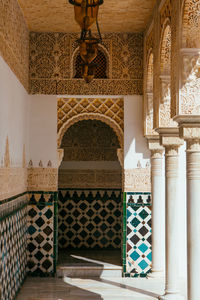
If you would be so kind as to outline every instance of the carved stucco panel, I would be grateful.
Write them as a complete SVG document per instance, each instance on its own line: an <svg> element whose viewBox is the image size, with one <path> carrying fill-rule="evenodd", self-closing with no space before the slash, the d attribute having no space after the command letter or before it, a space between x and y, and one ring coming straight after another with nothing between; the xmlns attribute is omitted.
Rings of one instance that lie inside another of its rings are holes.
<svg viewBox="0 0 200 300"><path fill-rule="evenodd" d="M180 109L181 111L180 113L184 115L200 115L200 101L199 103L200 95L200 53L197 55L193 55L184 53L182 57L182 71L181 86L180 99L181 105Z"/></svg>
<svg viewBox="0 0 200 300"><path fill-rule="evenodd" d="M151 170L150 166L145 168L130 169L124 170L124 191L127 192L151 192Z"/></svg>
<svg viewBox="0 0 200 300"><path fill-rule="evenodd" d="M200 24L200 0L186 0L184 1L183 12L183 17L182 24L183 22L182 41L182 45L183 47L192 48L196 48L196 47L200 48L200 32L199 28Z"/></svg>
<svg viewBox="0 0 200 300"><path fill-rule="evenodd" d="M119 140L121 148L123 144L124 112L124 103L122 98L68 98L59 98L58 101L57 111L58 117L58 147L60 147L63 136L67 129L74 124L79 121L84 120L99 120L104 122L112 128L116 134Z"/></svg>
<svg viewBox="0 0 200 300"><path fill-rule="evenodd" d="M171 97L171 86L170 77L168 76L160 76L160 84L161 90L159 112L159 126L162 127L176 127L177 125L177 123L172 120L171 117L171 103L170 105Z"/></svg>

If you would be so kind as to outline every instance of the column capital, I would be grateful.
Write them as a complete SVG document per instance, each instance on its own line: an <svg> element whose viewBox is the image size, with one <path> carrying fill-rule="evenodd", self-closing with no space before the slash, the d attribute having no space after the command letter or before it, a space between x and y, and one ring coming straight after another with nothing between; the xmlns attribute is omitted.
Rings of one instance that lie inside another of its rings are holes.
<svg viewBox="0 0 200 300"><path fill-rule="evenodd" d="M148 139L148 146L150 151L156 151L156 150L160 151L164 151L164 147L161 145L160 144L159 135L157 135L157 136L149 138Z"/></svg>
<svg viewBox="0 0 200 300"><path fill-rule="evenodd" d="M180 135L183 139L188 140L200 140L200 123L182 123L179 125L180 131Z"/></svg>
<svg viewBox="0 0 200 300"><path fill-rule="evenodd" d="M182 145L184 144L184 140L179 137L179 128L173 127L175 128L161 128L157 129L158 134L159 132L160 140L160 144L166 148L170 149L171 148L178 148Z"/></svg>

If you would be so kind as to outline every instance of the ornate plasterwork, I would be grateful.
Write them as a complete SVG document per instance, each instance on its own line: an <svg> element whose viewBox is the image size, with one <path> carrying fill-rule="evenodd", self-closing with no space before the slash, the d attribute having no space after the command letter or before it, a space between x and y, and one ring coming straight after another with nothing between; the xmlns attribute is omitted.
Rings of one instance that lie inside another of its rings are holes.
<svg viewBox="0 0 200 300"><path fill-rule="evenodd" d="M172 62L171 69L171 115L172 119L178 112L177 109L178 97L179 91L178 93L179 87L179 71L180 69L179 64L180 58L179 60L180 54L180 33L181 29L180 22L180 14L181 14L179 1L172 1L172 10L173 12L171 20L171 29L172 33L171 40L171 59L173 63Z"/></svg>
<svg viewBox="0 0 200 300"><path fill-rule="evenodd" d="M142 168L130 169L124 170L124 191L127 192L151 192L151 168L149 167L145 167L147 168Z"/></svg>
<svg viewBox="0 0 200 300"><path fill-rule="evenodd" d="M28 92L29 78L29 32L17 1L15 0L1 0L0 3L0 53L1 55L12 70L26 89Z"/></svg>
<svg viewBox="0 0 200 300"><path fill-rule="evenodd" d="M147 67L147 75L145 76L146 80L145 84L146 84L145 92L144 96L145 106L145 134L146 136L150 135L151 136L157 134L154 130L153 127L153 84L153 56L152 49L151 49L148 56Z"/></svg>
<svg viewBox="0 0 200 300"><path fill-rule="evenodd" d="M76 170L64 169L60 169L59 172L58 183L59 181L59 188L105 188L121 188L122 186L122 174L121 170Z"/></svg>
<svg viewBox="0 0 200 300"><path fill-rule="evenodd" d="M57 107L58 121L58 148L60 148L61 142L65 132L71 126L77 122L83 120L99 120L107 124L113 129L117 136L119 140L120 145L122 148L123 142L124 114L124 103L122 98L75 98L59 98Z"/></svg>
<svg viewBox="0 0 200 300"><path fill-rule="evenodd" d="M167 21L166 26L163 30L161 37L161 45L160 50L161 48L160 61L160 70L162 75L170 75L171 71L171 28L169 23Z"/></svg>
<svg viewBox="0 0 200 300"><path fill-rule="evenodd" d="M172 1L174 0L166 0L162 6L160 10L160 24L161 30L165 28L166 24L166 20L170 20L168 21L171 22L172 10Z"/></svg>
<svg viewBox="0 0 200 300"><path fill-rule="evenodd" d="M187 48L200 48L200 29L199 31L200 23L200 1L198 0L185 0L184 3L183 8L182 29L182 47Z"/></svg>
<svg viewBox="0 0 200 300"><path fill-rule="evenodd" d="M199 123L197 124L193 123L195 124L185 123L187 124L182 124L180 127L180 136L184 139L188 141L189 140L191 140L191 142L199 141L200 139L200 128Z"/></svg>
<svg viewBox="0 0 200 300"><path fill-rule="evenodd" d="M47 168L37 167L27 168L27 173L28 191L57 191L58 187L58 169L56 168Z"/></svg>
<svg viewBox="0 0 200 300"><path fill-rule="evenodd" d="M117 161L117 149L120 147L118 139L115 133L110 126L106 124L96 120L84 120L76 123L68 129L65 133L63 137L61 146L64 151L64 156L63 161Z"/></svg>
<svg viewBox="0 0 200 300"><path fill-rule="evenodd" d="M144 62L145 60L144 69L144 135L147 136L157 134L153 129L154 128L153 119L153 103L154 99L153 90L153 75L154 67L153 65L154 61L153 57L154 43L154 28L152 27L151 26L148 32L145 37L144 48Z"/></svg>
<svg viewBox="0 0 200 300"><path fill-rule="evenodd" d="M104 50L107 54L108 62L110 66L109 79L97 79L88 85L81 79L74 79L70 77L74 73L72 69L74 64L70 63L76 56L78 34L54 33L38 33L32 32L30 35L30 93L35 94L62 94L79 95L83 94L88 95L100 94L103 95L123 95L142 94L143 62L143 53L142 49L143 45L143 34L132 34L126 33L120 34L112 33L103 35L103 46Z"/></svg>
<svg viewBox="0 0 200 300"><path fill-rule="evenodd" d="M119 161L122 168L124 167L124 152L122 148L118 148L120 149L117 149L117 156Z"/></svg>
<svg viewBox="0 0 200 300"><path fill-rule="evenodd" d="M185 52L183 49L182 56L182 69L181 88L180 97L181 103L180 108L182 116L183 115L199 115L200 113L200 101L199 103L200 95L200 52L197 48L198 51L192 52L194 51L187 51L185 48Z"/></svg>
<svg viewBox="0 0 200 300"><path fill-rule="evenodd" d="M4 168L0 168L0 201L22 193L26 191L27 191L27 170L24 168L6 168L2 167Z"/></svg>
<svg viewBox="0 0 200 300"><path fill-rule="evenodd" d="M161 35L162 37L160 51L161 49L160 58L160 82L159 87L160 91L159 112L159 122L158 127L176 127L177 123L172 120L171 117L171 29L170 25L167 20L165 26Z"/></svg>

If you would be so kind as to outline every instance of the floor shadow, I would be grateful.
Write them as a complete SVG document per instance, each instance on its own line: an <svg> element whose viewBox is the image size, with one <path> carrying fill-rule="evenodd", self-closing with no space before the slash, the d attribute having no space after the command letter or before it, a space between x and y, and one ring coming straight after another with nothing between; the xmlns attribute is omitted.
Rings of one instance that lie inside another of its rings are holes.
<svg viewBox="0 0 200 300"><path fill-rule="evenodd" d="M139 293L143 295L145 295L157 298L161 295L157 294L156 294L149 291L138 288L136 288L126 284L116 282L103 278L97 278L99 279L95 279L101 282L116 286L117 287L123 288L127 290L130 290L134 292ZM145 278L144 280L146 280Z"/></svg>
<svg viewBox="0 0 200 300"><path fill-rule="evenodd" d="M89 250L78 250L74 249L76 250L59 250L58 261L57 265L60 266L105 266L110 265L121 266L121 251L119 250L93 250L95 249Z"/></svg>
<svg viewBox="0 0 200 300"><path fill-rule="evenodd" d="M23 286L16 299L17 300L44 300L48 299L55 300L84 300L88 299L95 300L102 300L103 298L99 294L92 292L87 289L81 288L69 283L70 282L65 282L61 279L49 278L35 278L27 278Z"/></svg>

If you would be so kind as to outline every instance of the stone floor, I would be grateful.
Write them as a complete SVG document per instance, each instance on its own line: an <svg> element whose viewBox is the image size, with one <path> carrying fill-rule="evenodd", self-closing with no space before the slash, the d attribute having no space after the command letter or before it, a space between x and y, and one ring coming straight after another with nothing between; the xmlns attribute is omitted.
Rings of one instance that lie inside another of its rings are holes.
<svg viewBox="0 0 200 300"><path fill-rule="evenodd" d="M71 268L75 269L75 276L64 276L64 278L27 278L16 300L101 300L154 300L164 293L164 279L129 278L121 278L121 271L119 276L112 277L113 273L113 269L121 267L121 256L119 251L101 251L76 250L68 252L65 251L59 252L58 267ZM89 270L93 268L96 269L100 267L101 268L101 272L92 277L88 276ZM186 294L185 290L186 286L184 282L181 285L182 295ZM107 267L111 273L106 274L102 271ZM80 270L85 269L89 269L83 274Z"/></svg>
<svg viewBox="0 0 200 300"><path fill-rule="evenodd" d="M59 250L58 255L58 266L60 265L65 266L76 265L85 266L100 265L104 266L109 265L122 266L121 251L122 250L102 250L96 249L98 250L92 249L93 250L86 249L88 250L73 249L75 250Z"/></svg>
<svg viewBox="0 0 200 300"><path fill-rule="evenodd" d="M87 300L98 300L102 299L107 300L153 300L158 298L158 295L162 294L164 289L164 280L147 279L119 278L94 278L90 279L66 278L61 279L55 278L28 278L21 290L16 300Z"/></svg>

